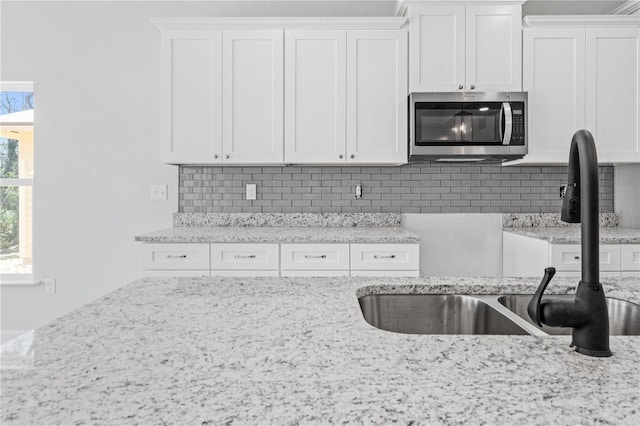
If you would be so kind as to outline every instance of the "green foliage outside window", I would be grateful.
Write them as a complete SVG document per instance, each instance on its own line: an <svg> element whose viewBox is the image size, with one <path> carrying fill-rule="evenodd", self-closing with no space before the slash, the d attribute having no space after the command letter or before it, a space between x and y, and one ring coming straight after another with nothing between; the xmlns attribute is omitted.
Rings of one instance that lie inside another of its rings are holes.
<svg viewBox="0 0 640 426"><path fill-rule="evenodd" d="M18 186L5 186L0 188L0 254L12 250L18 243L18 227L19 223L18 212ZM4 138L0 138L0 178L10 179L19 177L19 161L18 140ZM0 115L32 109L33 109L33 92L0 92Z"/></svg>

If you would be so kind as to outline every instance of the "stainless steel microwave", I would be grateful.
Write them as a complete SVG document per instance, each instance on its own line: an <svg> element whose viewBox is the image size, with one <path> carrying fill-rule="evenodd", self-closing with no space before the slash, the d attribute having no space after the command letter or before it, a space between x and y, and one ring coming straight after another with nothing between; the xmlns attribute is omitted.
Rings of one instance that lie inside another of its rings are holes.
<svg viewBox="0 0 640 426"><path fill-rule="evenodd" d="M435 160L440 161L504 161L522 158L527 152L527 92L460 93L412 93L409 98L409 161Z"/></svg>

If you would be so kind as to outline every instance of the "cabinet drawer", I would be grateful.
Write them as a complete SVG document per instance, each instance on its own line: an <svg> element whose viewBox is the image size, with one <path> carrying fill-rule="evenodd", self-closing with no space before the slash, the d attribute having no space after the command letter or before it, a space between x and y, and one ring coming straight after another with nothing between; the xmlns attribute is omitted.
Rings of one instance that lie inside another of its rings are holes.
<svg viewBox="0 0 640 426"><path fill-rule="evenodd" d="M624 271L640 271L640 244L623 244L621 247L621 269Z"/></svg>
<svg viewBox="0 0 640 426"><path fill-rule="evenodd" d="M313 270L317 271L326 270L349 270L349 244L281 244L281 270Z"/></svg>
<svg viewBox="0 0 640 426"><path fill-rule="evenodd" d="M550 247L549 257L550 265L561 271L581 271L581 246L577 244L563 245L552 244ZM620 245L599 245L600 271L620 271L621 262L620 259Z"/></svg>
<svg viewBox="0 0 640 426"><path fill-rule="evenodd" d="M181 243L179 244L142 244L143 256L143 268L149 270L210 270L209 258L210 244L199 244Z"/></svg>
<svg viewBox="0 0 640 426"><path fill-rule="evenodd" d="M219 270L278 270L279 266L279 253L278 244L240 244L231 243L227 244L211 244L211 267L212 271Z"/></svg>
<svg viewBox="0 0 640 426"><path fill-rule="evenodd" d="M419 265L418 244L351 244L351 270L419 270Z"/></svg>

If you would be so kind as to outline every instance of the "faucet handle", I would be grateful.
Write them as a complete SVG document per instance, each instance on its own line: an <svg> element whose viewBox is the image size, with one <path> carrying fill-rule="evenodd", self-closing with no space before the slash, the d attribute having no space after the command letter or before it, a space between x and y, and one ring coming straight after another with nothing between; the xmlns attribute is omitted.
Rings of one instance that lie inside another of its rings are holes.
<svg viewBox="0 0 640 426"><path fill-rule="evenodd" d="M540 320L541 312L541 299L544 292L549 283L555 274L557 270L553 267L545 268L545 273L543 278L538 288L534 294L528 305L527 310L528 314L532 321L539 326L542 326L541 319Z"/></svg>

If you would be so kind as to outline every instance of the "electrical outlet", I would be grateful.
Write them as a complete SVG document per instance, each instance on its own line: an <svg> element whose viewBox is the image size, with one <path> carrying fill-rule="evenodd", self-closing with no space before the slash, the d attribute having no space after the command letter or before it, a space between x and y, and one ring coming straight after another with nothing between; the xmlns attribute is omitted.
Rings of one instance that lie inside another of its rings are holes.
<svg viewBox="0 0 640 426"><path fill-rule="evenodd" d="M45 294L55 294L56 292L56 282L55 278L51 278L47 279L43 280Z"/></svg>
<svg viewBox="0 0 640 426"><path fill-rule="evenodd" d="M151 200L167 200L167 192L168 192L166 184L152 184L151 187Z"/></svg>
<svg viewBox="0 0 640 426"><path fill-rule="evenodd" d="M355 188L355 198L357 199L361 199L362 197L362 184L357 184Z"/></svg>
<svg viewBox="0 0 640 426"><path fill-rule="evenodd" d="M246 184L246 199L249 200L256 200L257 196L257 185L255 184Z"/></svg>
<svg viewBox="0 0 640 426"><path fill-rule="evenodd" d="M566 194L567 185L561 185L559 188L559 197L560 199L564 199Z"/></svg>

